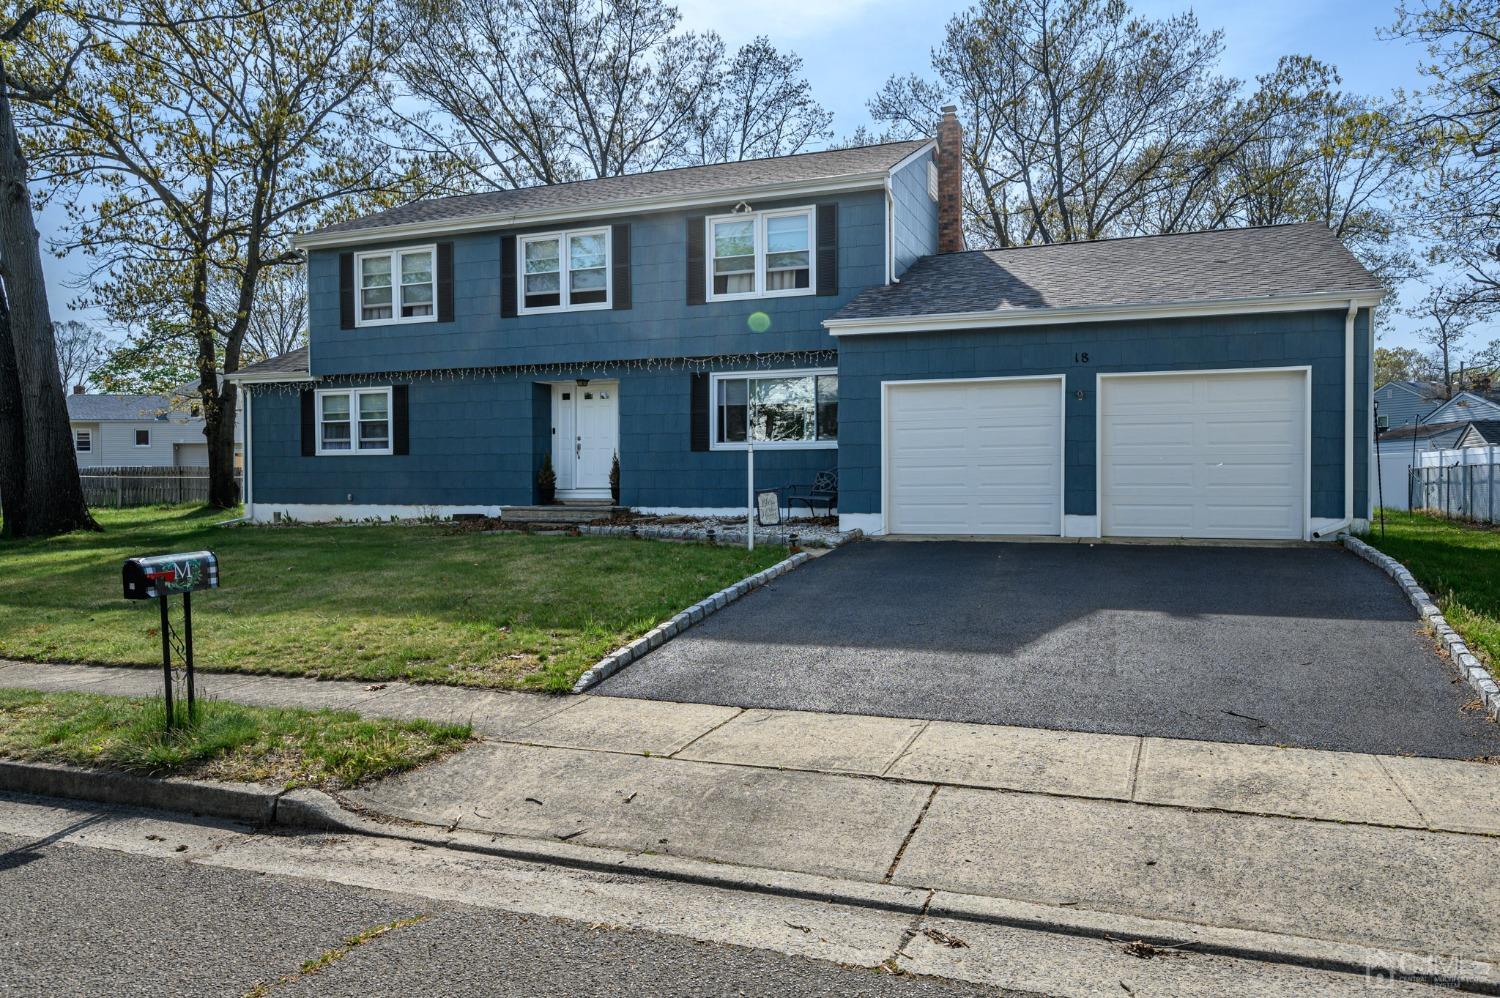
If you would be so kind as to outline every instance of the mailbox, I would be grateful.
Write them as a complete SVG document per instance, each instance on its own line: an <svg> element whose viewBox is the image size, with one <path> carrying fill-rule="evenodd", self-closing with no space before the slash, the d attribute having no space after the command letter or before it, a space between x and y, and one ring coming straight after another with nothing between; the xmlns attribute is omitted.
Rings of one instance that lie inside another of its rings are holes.
<svg viewBox="0 0 1500 998"><path fill-rule="evenodd" d="M218 588L219 583L217 558L212 551L201 551L129 558L123 566L123 594L126 599L141 600Z"/></svg>

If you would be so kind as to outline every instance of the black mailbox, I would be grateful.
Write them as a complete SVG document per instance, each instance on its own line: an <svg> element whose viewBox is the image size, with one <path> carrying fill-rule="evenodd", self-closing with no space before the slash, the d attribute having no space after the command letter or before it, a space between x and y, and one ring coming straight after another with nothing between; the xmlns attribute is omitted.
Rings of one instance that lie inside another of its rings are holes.
<svg viewBox="0 0 1500 998"><path fill-rule="evenodd" d="M123 564L123 598L135 600L153 599L158 597L217 588L219 583L217 558L212 551L202 551L130 558Z"/></svg>

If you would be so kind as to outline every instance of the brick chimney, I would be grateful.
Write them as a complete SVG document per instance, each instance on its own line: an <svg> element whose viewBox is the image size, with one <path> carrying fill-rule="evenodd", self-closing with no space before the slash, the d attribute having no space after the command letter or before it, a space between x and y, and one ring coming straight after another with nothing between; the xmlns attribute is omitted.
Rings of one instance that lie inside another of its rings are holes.
<svg viewBox="0 0 1500 998"><path fill-rule="evenodd" d="M937 127L936 139L937 143L936 154L938 201L938 253L961 252L966 248L962 225L962 150L963 132L956 115L957 106L950 105L942 107L942 117Z"/></svg>
<svg viewBox="0 0 1500 998"><path fill-rule="evenodd" d="M86 392L86 387L81 384L76 384L73 389L73 394L78 395L84 395Z"/></svg>

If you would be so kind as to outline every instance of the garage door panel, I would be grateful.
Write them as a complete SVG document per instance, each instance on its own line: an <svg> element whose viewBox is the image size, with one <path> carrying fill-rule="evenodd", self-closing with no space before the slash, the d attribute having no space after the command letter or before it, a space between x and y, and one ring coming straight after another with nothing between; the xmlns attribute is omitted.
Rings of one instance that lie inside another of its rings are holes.
<svg viewBox="0 0 1500 998"><path fill-rule="evenodd" d="M1102 531L1108 535L1209 537L1300 538L1305 527L1305 374L1301 372L1236 372L1225 374L1108 377L1101 379L1100 503Z"/></svg>
<svg viewBox="0 0 1500 998"><path fill-rule="evenodd" d="M1061 386L1058 380L982 382L889 386L887 400L887 501L891 531L914 533L1061 533Z"/></svg>

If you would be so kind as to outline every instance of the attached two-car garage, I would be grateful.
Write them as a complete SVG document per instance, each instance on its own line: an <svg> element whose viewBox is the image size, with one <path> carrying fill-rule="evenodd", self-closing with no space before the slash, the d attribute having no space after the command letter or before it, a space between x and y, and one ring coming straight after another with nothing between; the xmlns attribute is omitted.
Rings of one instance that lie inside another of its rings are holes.
<svg viewBox="0 0 1500 998"><path fill-rule="evenodd" d="M1097 375L1096 468L1074 466L1069 474L1097 474L1099 520L1089 534L1205 538L1302 538L1308 515L1308 370L1294 369ZM1055 376L885 383L884 389L886 530L900 534L1058 535L1064 532L1066 378Z"/></svg>

